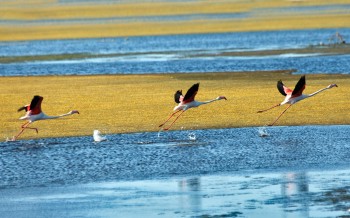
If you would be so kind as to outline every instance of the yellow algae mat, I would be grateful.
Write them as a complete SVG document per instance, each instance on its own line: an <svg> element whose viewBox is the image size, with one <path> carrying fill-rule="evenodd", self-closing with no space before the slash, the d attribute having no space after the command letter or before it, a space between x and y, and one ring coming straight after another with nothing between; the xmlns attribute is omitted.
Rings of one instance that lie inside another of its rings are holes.
<svg viewBox="0 0 350 218"><path fill-rule="evenodd" d="M39 134L29 128L20 138L32 138L92 135L93 130L97 129L106 134L131 132L158 131L158 127L172 112L173 108L177 105L174 101L174 94L176 90L182 89L184 94L192 84L200 82L199 91L195 100L203 101L215 98L220 95L226 96L228 100L219 101L186 111L178 121L174 124L173 129L190 129L263 126L271 122L282 112L286 105L261 114L257 113L258 110L265 109L283 101L284 97L278 91L276 87L277 80L282 79L285 85L293 89L301 75L292 75L287 71L278 71L274 72L208 73L174 74L144 75L108 75L86 76L46 76L24 77L0 77L0 98L2 105L0 121L1 125L0 132L3 139L14 136L20 129L23 122L17 119L23 115L23 111L17 112L18 108L29 103L34 95L40 95L44 97L42 108L47 115L59 115L75 109L80 111L80 115L75 115L53 120L37 121L31 125L39 129ZM339 87L327 90L313 97L297 103L291 107L275 125L301 125L350 124L350 112L349 97L347 92L350 88L350 75L306 75L306 94L312 93L333 83L337 83Z"/></svg>

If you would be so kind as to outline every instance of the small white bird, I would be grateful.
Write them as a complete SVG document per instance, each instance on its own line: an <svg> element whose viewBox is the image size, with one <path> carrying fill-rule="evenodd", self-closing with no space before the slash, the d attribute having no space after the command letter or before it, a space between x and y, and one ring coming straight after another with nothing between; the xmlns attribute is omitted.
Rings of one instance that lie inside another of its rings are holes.
<svg viewBox="0 0 350 218"><path fill-rule="evenodd" d="M98 130L94 130L93 133L93 138L95 142L99 142L107 140L107 138L103 136L101 136L101 132Z"/></svg>

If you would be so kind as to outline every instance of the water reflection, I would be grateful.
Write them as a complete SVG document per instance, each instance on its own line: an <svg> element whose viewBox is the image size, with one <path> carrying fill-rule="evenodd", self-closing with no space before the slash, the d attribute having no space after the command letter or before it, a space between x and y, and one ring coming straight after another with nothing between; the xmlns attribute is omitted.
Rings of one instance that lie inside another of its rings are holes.
<svg viewBox="0 0 350 218"><path fill-rule="evenodd" d="M325 195L324 190L343 192L344 182L349 182L350 171L309 172L292 172L272 174L260 174L245 172L239 175L212 175L174 179L170 178L158 180L121 181L73 185L31 187L11 189L0 189L0 214L4 217L19 217L23 214L28 215L22 217L97 217L102 216L107 218L116 216L121 217L243 217L260 217L263 213L265 217L332 217L341 216L348 213L343 207L332 207L334 203L329 200L329 195ZM338 199L345 201L349 198Z"/></svg>
<svg viewBox="0 0 350 218"><path fill-rule="evenodd" d="M202 207L201 183L199 178L188 178L190 179L185 179L178 182L179 192L184 193L180 195L179 202L180 206L184 211L188 211L189 210L193 212L197 212L201 211Z"/></svg>
<svg viewBox="0 0 350 218"><path fill-rule="evenodd" d="M294 211L299 211L301 217L309 217L309 203L310 205L309 198L309 184L308 177L306 172L290 172L282 175L283 180L281 183L281 194L283 199L285 199L283 202L283 207L286 212L284 217L289 217L290 213Z"/></svg>

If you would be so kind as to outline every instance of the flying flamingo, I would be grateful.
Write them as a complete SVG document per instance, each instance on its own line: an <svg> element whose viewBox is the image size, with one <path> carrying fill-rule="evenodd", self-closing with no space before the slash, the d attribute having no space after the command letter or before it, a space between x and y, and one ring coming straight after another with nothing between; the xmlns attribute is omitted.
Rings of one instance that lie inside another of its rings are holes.
<svg viewBox="0 0 350 218"><path fill-rule="evenodd" d="M49 116L44 113L41 109L41 105L43 98L43 97L37 95L33 97L33 98L30 105L26 105L18 109L18 112L24 110L26 111L26 115L19 118L21 120L29 120L21 126L22 130L15 136L13 137L12 141L14 141L22 134L25 129L31 129L36 130L37 134L39 129L35 128L29 127L30 124L38 120L53 119L59 118L77 113L78 114L80 113L76 110L73 110L65 114L60 115L56 116Z"/></svg>
<svg viewBox="0 0 350 218"><path fill-rule="evenodd" d="M215 101L224 99L227 100L225 96L220 96L212 100L201 102L195 100L195 97L198 91L199 87L199 83L196 83L188 90L185 96L182 95L182 90L178 90L174 95L175 102L179 104L174 108L175 113L174 111L165 122L160 125L159 126L159 127L163 127L174 115L181 111L181 112L170 125L166 128L163 130L169 130L170 128L181 115L187 110L191 108L200 106L201 105L210 103Z"/></svg>
<svg viewBox="0 0 350 218"><path fill-rule="evenodd" d="M294 104L302 100L313 96L323 91L334 87L339 87L335 84L332 84L311 94L302 94L302 93L305 88L305 75L303 75L299 80L294 89L295 90L292 90L287 87L283 84L281 80L280 79L277 83L277 87L279 91L282 95L286 96L283 102L265 110L261 110L257 112L260 113L267 111L271 109L285 104L289 104L289 106L279 115L275 121L270 124L269 125L269 126L273 126L282 115Z"/></svg>

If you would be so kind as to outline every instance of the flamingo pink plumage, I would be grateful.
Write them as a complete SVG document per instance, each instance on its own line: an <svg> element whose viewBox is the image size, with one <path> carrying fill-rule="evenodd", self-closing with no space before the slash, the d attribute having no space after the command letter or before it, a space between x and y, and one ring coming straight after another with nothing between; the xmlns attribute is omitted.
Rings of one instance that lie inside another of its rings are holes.
<svg viewBox="0 0 350 218"><path fill-rule="evenodd" d="M18 112L24 110L27 112L24 116L20 117L20 120L29 120L21 126L21 131L15 136L14 136L12 140L14 141L22 134L25 129L31 129L36 130L37 134L39 129L35 128L29 127L30 124L38 120L53 119L59 118L70 115L77 113L78 114L80 113L76 110L73 110L65 114L60 115L56 116L49 116L44 113L41 109L41 105L43 100L43 97L37 95L33 97L33 98L30 105L26 105L18 109Z"/></svg>
<svg viewBox="0 0 350 218"><path fill-rule="evenodd" d="M305 75L303 75L299 80L294 89L295 90L292 90L287 87L283 84L281 80L280 79L277 83L277 88L281 94L285 96L285 97L284 101L279 104L278 104L267 109L258 111L258 113L261 113L267 111L271 109L285 104L289 104L289 106L274 120L275 121L268 125L270 126L274 125L281 116L294 104L302 100L313 96L323 91L337 86L336 84L332 84L311 94L303 94L304 88L305 90L306 82Z"/></svg>
<svg viewBox="0 0 350 218"><path fill-rule="evenodd" d="M227 100L225 96L220 96L214 99L208 101L200 102L195 100L195 97L198 91L199 87L199 83L195 83L186 93L183 97L182 90L178 90L174 95L175 102L179 104L174 108L175 113L174 111L165 122L160 125L159 126L159 127L163 127L174 115L181 111L181 112L170 125L166 128L163 130L169 130L170 128L183 113L184 112L189 109L195 107L197 107L201 105L210 103L215 101L224 99Z"/></svg>

